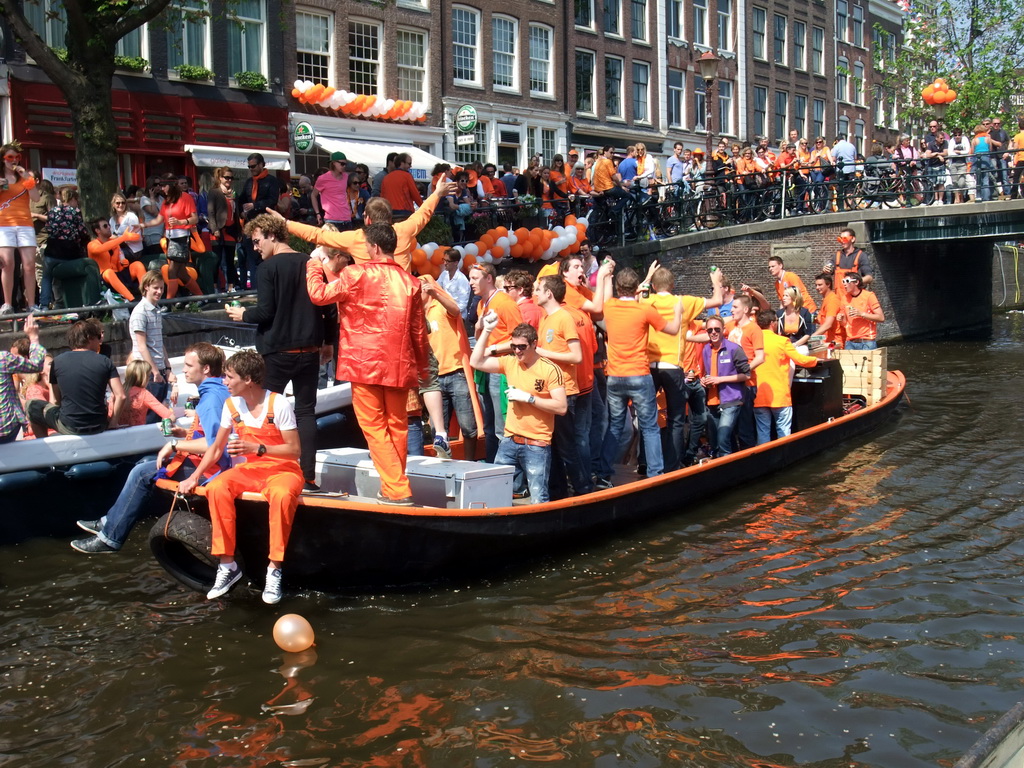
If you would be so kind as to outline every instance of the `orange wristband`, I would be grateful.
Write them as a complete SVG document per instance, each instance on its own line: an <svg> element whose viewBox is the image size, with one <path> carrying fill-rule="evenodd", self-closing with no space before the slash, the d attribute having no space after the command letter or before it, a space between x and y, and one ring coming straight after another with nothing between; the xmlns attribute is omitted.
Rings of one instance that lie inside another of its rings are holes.
<svg viewBox="0 0 1024 768"><path fill-rule="evenodd" d="M23 186L27 191L35 188L36 184L36 180L33 176L29 176L22 179Z"/></svg>

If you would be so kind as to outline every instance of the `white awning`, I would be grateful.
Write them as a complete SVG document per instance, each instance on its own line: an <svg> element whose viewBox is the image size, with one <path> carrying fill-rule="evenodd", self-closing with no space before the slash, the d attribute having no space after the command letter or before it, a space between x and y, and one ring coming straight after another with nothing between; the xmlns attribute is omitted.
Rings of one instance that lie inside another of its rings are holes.
<svg viewBox="0 0 1024 768"><path fill-rule="evenodd" d="M266 169L273 171L291 171L290 153L263 149L252 149L225 147L197 145L184 145L184 151L192 154L194 165L202 167L220 167L225 166L235 169L247 169L247 157L254 152L262 155L266 161Z"/></svg>
<svg viewBox="0 0 1024 768"><path fill-rule="evenodd" d="M404 152L411 155L413 164L410 170L416 180L428 180L435 165L446 161L412 145L399 143L391 144L344 140L317 136L315 142L328 153L343 152L349 162L364 163L369 167L372 175L386 166L387 155L393 152Z"/></svg>

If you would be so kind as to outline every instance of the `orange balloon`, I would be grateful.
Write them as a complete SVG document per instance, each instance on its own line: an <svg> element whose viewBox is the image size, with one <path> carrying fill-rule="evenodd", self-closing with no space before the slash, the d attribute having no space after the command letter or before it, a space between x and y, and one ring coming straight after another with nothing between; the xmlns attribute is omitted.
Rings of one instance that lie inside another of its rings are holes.
<svg viewBox="0 0 1024 768"><path fill-rule="evenodd" d="M499 259L504 257L505 253L505 249L501 246L495 245L490 250L491 254L495 259Z"/></svg>
<svg viewBox="0 0 1024 768"><path fill-rule="evenodd" d="M517 242L518 243L510 247L510 255L514 258L521 258L524 254L524 246Z"/></svg>
<svg viewBox="0 0 1024 768"><path fill-rule="evenodd" d="M470 254L466 254L463 258L463 267L467 269L471 267L477 263L477 258Z"/></svg>
<svg viewBox="0 0 1024 768"><path fill-rule="evenodd" d="M565 227L573 226L578 222L575 216L570 214L565 217L564 224Z"/></svg>
<svg viewBox="0 0 1024 768"><path fill-rule="evenodd" d="M495 238L489 233L485 233L487 234L482 235L479 242L486 245L488 248L494 244Z"/></svg>
<svg viewBox="0 0 1024 768"><path fill-rule="evenodd" d="M498 237L508 237L509 231L505 226L500 226L491 231L496 233Z"/></svg>
<svg viewBox="0 0 1024 768"><path fill-rule="evenodd" d="M273 636L275 641L283 651L296 653L306 650L314 644L315 638L314 632L308 621L303 617L297 614L287 614L280 617L275 624L273 630Z"/></svg>
<svg viewBox="0 0 1024 768"><path fill-rule="evenodd" d="M935 89L934 86L930 85L925 87L922 91L922 97L924 101L930 104Z"/></svg>
<svg viewBox="0 0 1024 768"><path fill-rule="evenodd" d="M429 258L432 265L442 265L444 258L444 249L438 247L434 252Z"/></svg>
<svg viewBox="0 0 1024 768"><path fill-rule="evenodd" d="M291 92L292 97L298 99L302 96L302 92L297 89L293 88Z"/></svg>
<svg viewBox="0 0 1024 768"><path fill-rule="evenodd" d="M958 93L954 90L948 90L946 94L946 103L951 103L957 99Z"/></svg>

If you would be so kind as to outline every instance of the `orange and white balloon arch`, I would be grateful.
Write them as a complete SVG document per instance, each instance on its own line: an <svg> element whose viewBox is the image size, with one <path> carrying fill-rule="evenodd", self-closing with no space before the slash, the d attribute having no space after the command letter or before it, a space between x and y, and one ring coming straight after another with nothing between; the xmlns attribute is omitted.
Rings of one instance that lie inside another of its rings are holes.
<svg viewBox="0 0 1024 768"><path fill-rule="evenodd" d="M291 95L303 104L311 104L334 110L345 115L384 120L389 120L413 123L426 121L426 105L421 102L405 100L384 99L379 96L357 94L308 81L295 80Z"/></svg>

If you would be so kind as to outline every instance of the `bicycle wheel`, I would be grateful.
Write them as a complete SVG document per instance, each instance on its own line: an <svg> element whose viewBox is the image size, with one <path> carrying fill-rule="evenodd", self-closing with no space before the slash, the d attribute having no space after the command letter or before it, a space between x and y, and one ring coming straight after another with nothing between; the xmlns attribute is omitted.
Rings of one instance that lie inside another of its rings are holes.
<svg viewBox="0 0 1024 768"><path fill-rule="evenodd" d="M776 219L781 216L782 204L782 197L780 188L774 186L766 189L762 192L760 209L763 219Z"/></svg>
<svg viewBox="0 0 1024 768"><path fill-rule="evenodd" d="M824 182L813 182L809 187L809 204L810 210L814 213L823 213L828 206L829 199L828 188Z"/></svg>
<svg viewBox="0 0 1024 768"><path fill-rule="evenodd" d="M699 205L697 215L697 219L701 227L707 229L714 229L720 226L725 220L725 211L722 207L718 194L710 194L701 199Z"/></svg>
<svg viewBox="0 0 1024 768"><path fill-rule="evenodd" d="M922 180L916 176L906 179L906 206L911 207L920 205L924 203L926 194Z"/></svg>

